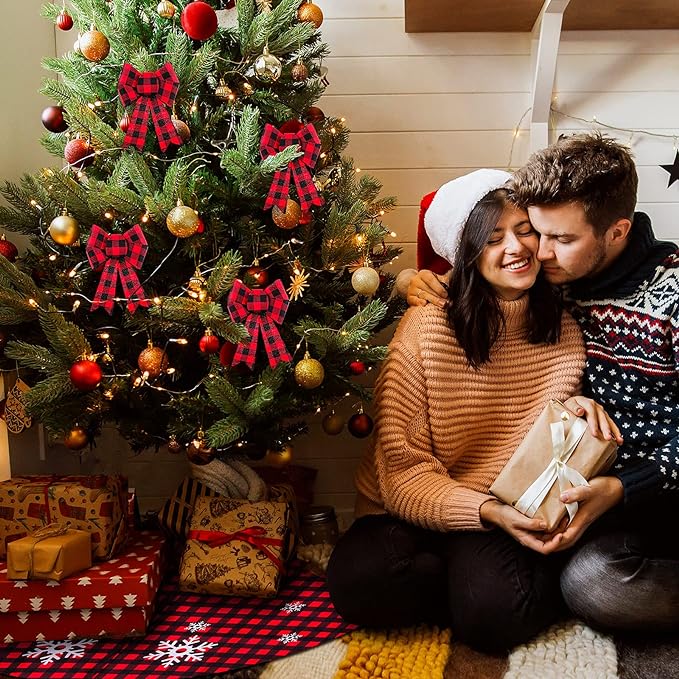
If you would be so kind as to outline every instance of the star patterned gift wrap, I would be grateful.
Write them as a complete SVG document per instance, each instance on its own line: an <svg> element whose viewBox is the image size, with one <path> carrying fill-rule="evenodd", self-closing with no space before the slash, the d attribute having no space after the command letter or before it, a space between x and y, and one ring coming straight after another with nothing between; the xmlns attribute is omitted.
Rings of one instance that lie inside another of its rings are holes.
<svg viewBox="0 0 679 679"><path fill-rule="evenodd" d="M118 637L140 635L146 633L162 577L164 538L156 533L144 531L135 534L122 554L106 562L100 562L90 568L59 581L9 580L5 563L0 563L0 640L5 643L40 640L61 640L82 637L114 636Z"/></svg>

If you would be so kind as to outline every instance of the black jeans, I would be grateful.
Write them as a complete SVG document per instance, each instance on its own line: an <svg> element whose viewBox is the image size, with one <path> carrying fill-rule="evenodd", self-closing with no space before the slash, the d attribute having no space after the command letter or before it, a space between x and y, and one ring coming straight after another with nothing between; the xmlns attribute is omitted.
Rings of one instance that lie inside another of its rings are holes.
<svg viewBox="0 0 679 679"><path fill-rule="evenodd" d="M409 626L424 622L451 627L455 638L481 650L493 652L505 650L528 640L558 618L564 610L559 587L560 558L545 557L523 547L503 531L443 533L422 529L386 514L359 518L335 546L327 571L329 591L336 609L345 620L364 626L375 627Z"/></svg>

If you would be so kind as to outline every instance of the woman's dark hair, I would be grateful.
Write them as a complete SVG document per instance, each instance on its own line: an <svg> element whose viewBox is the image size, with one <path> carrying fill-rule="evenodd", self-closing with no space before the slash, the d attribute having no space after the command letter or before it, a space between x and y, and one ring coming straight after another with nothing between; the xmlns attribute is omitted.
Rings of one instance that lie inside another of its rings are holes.
<svg viewBox="0 0 679 679"><path fill-rule="evenodd" d="M477 265L477 261L493 232L506 206L511 205L506 189L499 189L489 193L480 200L470 214L463 228L449 283L449 293L448 320L472 368L478 369L489 360L492 348L504 329L505 321L495 290L482 276ZM562 308L561 295L558 289L548 283L540 271L534 285L530 288L527 325L527 340L533 344L558 342L560 336Z"/></svg>

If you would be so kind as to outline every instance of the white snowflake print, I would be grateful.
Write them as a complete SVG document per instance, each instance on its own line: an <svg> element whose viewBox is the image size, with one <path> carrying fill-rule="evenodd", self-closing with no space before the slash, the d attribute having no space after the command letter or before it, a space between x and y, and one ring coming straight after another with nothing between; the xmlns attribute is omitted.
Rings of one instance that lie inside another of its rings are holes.
<svg viewBox="0 0 679 679"><path fill-rule="evenodd" d="M279 642L285 645L292 643L295 643L299 641L302 636L296 632L291 633L285 634L278 638Z"/></svg>
<svg viewBox="0 0 679 679"><path fill-rule="evenodd" d="M196 635L184 639L171 641L161 641L155 652L144 656L145 659L154 660L160 660L162 665L166 668L182 662L191 662L203 660L205 652L217 645L216 643L200 642L200 637Z"/></svg>
<svg viewBox="0 0 679 679"><path fill-rule="evenodd" d="M307 605L300 601L295 601L287 603L281 607L280 612L287 614L300 611Z"/></svg>
<svg viewBox="0 0 679 679"><path fill-rule="evenodd" d="M40 665L48 665L66 658L82 658L87 650L92 646L98 642L93 639L82 639L73 641L43 641L37 642L33 650L27 652L21 655L30 658L40 658Z"/></svg>
<svg viewBox="0 0 679 679"><path fill-rule="evenodd" d="M185 627L186 631L194 633L197 632L202 632L207 630L212 625L202 620L190 623Z"/></svg>

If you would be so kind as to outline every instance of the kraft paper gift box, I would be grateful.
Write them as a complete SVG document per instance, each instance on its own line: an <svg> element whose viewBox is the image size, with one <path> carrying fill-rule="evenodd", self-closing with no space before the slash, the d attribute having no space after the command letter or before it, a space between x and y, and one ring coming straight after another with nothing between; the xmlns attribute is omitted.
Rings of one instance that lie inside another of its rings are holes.
<svg viewBox="0 0 679 679"><path fill-rule="evenodd" d="M287 502L254 502L224 498L198 497L195 504L179 571L179 586L181 591L242 596L273 597L277 593L282 575L289 536L289 508Z"/></svg>
<svg viewBox="0 0 679 679"><path fill-rule="evenodd" d="M490 492L503 502L513 506L527 516L542 519L547 525L546 532L555 529L564 516L576 512L575 502L568 506L559 499L561 492L575 485L584 485L586 481L606 471L615 462L617 446L615 442L599 439L592 436L584 419L576 416L557 400L551 400L547 405L490 488Z"/></svg>
<svg viewBox="0 0 679 679"><path fill-rule="evenodd" d="M127 481L125 477L115 474L111 475L73 476L34 476L16 477L0 482L0 559L6 559L6 547L11 541L19 539L48 524L55 523L69 528L88 531L91 535L92 556L94 560L105 560L116 554L123 547L128 534L127 511Z"/></svg>
<svg viewBox="0 0 679 679"><path fill-rule="evenodd" d="M72 574L91 567L91 540L89 532L70 529L53 524L44 527L36 531L30 536L11 542L7 549L7 579L18 580L32 579L59 581Z"/></svg>

